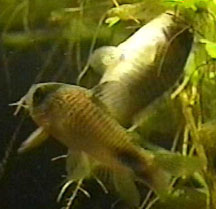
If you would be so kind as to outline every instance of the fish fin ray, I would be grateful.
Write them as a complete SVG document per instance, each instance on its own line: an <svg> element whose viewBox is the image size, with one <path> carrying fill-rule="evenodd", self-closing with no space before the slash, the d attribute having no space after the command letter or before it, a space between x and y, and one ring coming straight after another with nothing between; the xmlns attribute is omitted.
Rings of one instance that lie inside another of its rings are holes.
<svg viewBox="0 0 216 209"><path fill-rule="evenodd" d="M42 144L42 143L48 139L49 135L42 127L37 128L34 132L33 131L30 135L21 145L18 150L18 153L21 153L26 152L32 149L37 147Z"/></svg>

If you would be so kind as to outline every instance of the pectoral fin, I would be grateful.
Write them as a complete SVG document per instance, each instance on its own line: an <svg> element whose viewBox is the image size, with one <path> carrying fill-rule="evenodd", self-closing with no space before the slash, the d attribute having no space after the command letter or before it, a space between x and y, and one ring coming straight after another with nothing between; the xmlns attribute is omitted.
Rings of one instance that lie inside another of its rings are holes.
<svg viewBox="0 0 216 209"><path fill-rule="evenodd" d="M86 153L83 152L69 151L68 154L66 161L66 164L67 178L71 180L78 180L83 179L89 176L90 176L91 172L91 161Z"/></svg>
<svg viewBox="0 0 216 209"><path fill-rule="evenodd" d="M48 139L49 134L45 131L44 130L42 127L37 128L34 132L31 133L31 134L21 145L18 150L18 153L21 153L26 152L34 148L39 146L40 145L45 141Z"/></svg>

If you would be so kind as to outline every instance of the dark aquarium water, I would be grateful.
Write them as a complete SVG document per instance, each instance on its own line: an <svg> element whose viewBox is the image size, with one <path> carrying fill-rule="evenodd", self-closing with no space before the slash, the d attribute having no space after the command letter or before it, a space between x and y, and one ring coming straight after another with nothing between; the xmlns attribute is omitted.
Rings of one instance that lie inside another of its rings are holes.
<svg viewBox="0 0 216 209"><path fill-rule="evenodd" d="M216 209L216 50L216 4L214 0L173 1L161 0L155 2L148 0L32 0L0 0L0 209L113 209L201 209Z"/></svg>

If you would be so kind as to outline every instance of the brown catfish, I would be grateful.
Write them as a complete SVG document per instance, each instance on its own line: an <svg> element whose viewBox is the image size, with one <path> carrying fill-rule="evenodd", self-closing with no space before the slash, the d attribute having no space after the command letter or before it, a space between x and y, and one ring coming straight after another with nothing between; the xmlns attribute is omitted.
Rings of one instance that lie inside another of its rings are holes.
<svg viewBox="0 0 216 209"><path fill-rule="evenodd" d="M70 153L82 156L84 153L91 159L106 167L114 173L114 182L117 190L122 194L123 198L130 199L131 204L135 205L139 205L139 194L134 183L133 179L140 179L160 195L165 194L167 190L170 176L169 169L176 170L171 158L164 154L159 157L146 150L134 144L132 135L115 120L109 113L101 101L94 95L93 91L77 86L60 83L42 83L33 85L25 96L24 99L32 118L42 129L42 136L46 135L44 132L52 136L67 147ZM27 149L35 144L36 137L31 137L24 144L24 148ZM188 161L189 159L184 158L184 163L193 162L188 166L194 168L194 161ZM186 174L179 170L175 173L178 175ZM174 162L183 162L177 157ZM44 139L44 137L39 137L41 143ZM136 194L132 199L130 193ZM38 134L41 136L41 130ZM23 150L23 146L19 149ZM163 165L165 161L165 166Z"/></svg>

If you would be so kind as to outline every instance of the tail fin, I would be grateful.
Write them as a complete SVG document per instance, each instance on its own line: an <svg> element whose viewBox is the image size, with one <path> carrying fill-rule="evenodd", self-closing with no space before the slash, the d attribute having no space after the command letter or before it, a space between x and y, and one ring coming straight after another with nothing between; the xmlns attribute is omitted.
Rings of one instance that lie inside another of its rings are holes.
<svg viewBox="0 0 216 209"><path fill-rule="evenodd" d="M146 184L153 190L154 190L160 198L169 193L170 187L170 183L171 177L189 176L194 174L194 173L202 168L202 164L198 158L186 156L181 155L168 152L159 152L157 153L144 150L140 150L142 151L136 153L127 151L127 152L122 153L118 156L120 160L134 171L135 175L142 181Z"/></svg>
<svg viewBox="0 0 216 209"><path fill-rule="evenodd" d="M168 194L171 189L170 181L172 177L191 176L196 172L201 170L203 164L199 159L195 157L185 156L179 154L168 152L157 152L159 153L154 153L154 157L151 166L147 169L147 173L150 178L148 183L150 183L150 187L161 197L163 197Z"/></svg>
<svg viewBox="0 0 216 209"><path fill-rule="evenodd" d="M184 176L188 176L192 175L197 171L198 171L202 168L203 164L200 159L196 158L198 157L184 156L180 154L167 152L160 152L154 154L155 158L155 163L159 166L164 170L168 172L173 176L177 177Z"/></svg>

